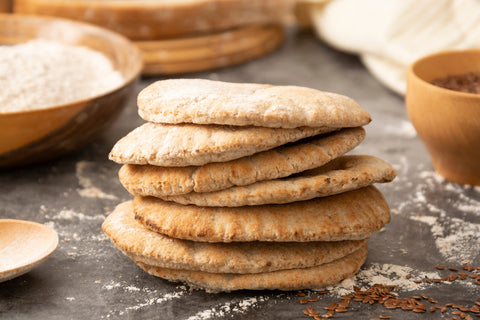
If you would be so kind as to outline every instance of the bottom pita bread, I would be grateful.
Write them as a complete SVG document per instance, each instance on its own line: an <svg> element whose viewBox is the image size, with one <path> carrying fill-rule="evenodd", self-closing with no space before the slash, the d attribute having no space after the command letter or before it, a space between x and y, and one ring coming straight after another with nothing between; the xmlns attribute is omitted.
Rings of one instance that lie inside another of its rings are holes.
<svg viewBox="0 0 480 320"><path fill-rule="evenodd" d="M244 289L253 290L287 290L318 289L341 281L346 278L351 276L357 272L366 259L367 255L367 244L356 251L342 258L329 263L314 267L307 268L283 270L265 273L249 274L232 274L210 273L199 271L179 270L164 268L150 266L138 261L134 262L149 274L173 281L182 281L192 286L202 288L209 292L227 292Z"/></svg>

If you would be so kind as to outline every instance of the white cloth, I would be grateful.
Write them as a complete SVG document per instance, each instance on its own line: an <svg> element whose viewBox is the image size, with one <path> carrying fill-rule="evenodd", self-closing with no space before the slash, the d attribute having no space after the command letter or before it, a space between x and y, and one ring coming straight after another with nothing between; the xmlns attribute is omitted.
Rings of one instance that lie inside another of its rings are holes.
<svg viewBox="0 0 480 320"><path fill-rule="evenodd" d="M388 87L399 94L405 94L406 88L406 72L408 65L421 57L434 52L451 49L480 48L480 0L332 0L325 5L319 6L312 5L310 12L314 27L319 37L327 43L337 49L361 55L362 61L372 74Z"/></svg>

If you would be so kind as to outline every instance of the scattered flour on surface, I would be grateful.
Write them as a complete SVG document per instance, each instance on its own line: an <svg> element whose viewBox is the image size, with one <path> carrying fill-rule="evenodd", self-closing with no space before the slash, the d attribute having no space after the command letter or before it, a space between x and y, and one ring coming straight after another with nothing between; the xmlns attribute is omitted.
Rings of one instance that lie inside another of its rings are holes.
<svg viewBox="0 0 480 320"><path fill-rule="evenodd" d="M44 225L49 227L55 230L57 229L56 225L55 224L53 221L47 221L49 222L45 222Z"/></svg>
<svg viewBox="0 0 480 320"><path fill-rule="evenodd" d="M396 119L394 125L382 125L382 129L383 129L385 133L392 135L399 136L407 138L415 138L417 135L416 131L411 122L404 120L400 120Z"/></svg>
<svg viewBox="0 0 480 320"><path fill-rule="evenodd" d="M137 310L148 307L185 296L188 292L185 286L180 286L176 288L182 290L180 291L169 293L161 294L155 289L151 289L147 287L142 288L120 282L116 282L112 280L110 283L103 285L102 289L106 290L110 290L119 289L129 293L141 292L147 295L147 297L133 305L127 307L122 311L118 311L119 315L123 315L125 312Z"/></svg>
<svg viewBox="0 0 480 320"><path fill-rule="evenodd" d="M103 233L98 233L100 234L95 234L90 236L89 239L89 240L98 242L102 242L108 240L109 238Z"/></svg>
<svg viewBox="0 0 480 320"><path fill-rule="evenodd" d="M47 219L58 220L72 220L77 219L83 221L87 221L96 220L103 221L105 218L105 216L100 214L95 215L91 216L68 209L64 209L52 216L47 215L45 216Z"/></svg>
<svg viewBox="0 0 480 320"><path fill-rule="evenodd" d="M85 99L105 93L118 87L123 83L123 77L119 72L115 71L109 59L101 53L85 47L68 45L44 39L39 39L16 45L0 46L0 89L0 112L12 112L51 107Z"/></svg>
<svg viewBox="0 0 480 320"><path fill-rule="evenodd" d="M400 186L404 186L407 181L405 181L405 176L406 178L409 170L409 166L408 159L404 156L400 156L398 160L399 160L399 164L394 162L392 164L393 168L397 171L397 176L394 181L394 184L398 184ZM400 183L398 182L401 181Z"/></svg>
<svg viewBox="0 0 480 320"><path fill-rule="evenodd" d="M228 302L221 305L204 310L199 312L194 315L186 319L189 320L201 320L214 319L225 316L231 314L245 313L248 310L257 306L259 302L263 302L269 299L267 296L260 296L258 297L249 297L237 302Z"/></svg>
<svg viewBox="0 0 480 320"><path fill-rule="evenodd" d="M113 290L113 289L122 287L122 284L117 282L117 283L112 281L108 284L103 286L103 289L108 290Z"/></svg>
<svg viewBox="0 0 480 320"><path fill-rule="evenodd" d="M456 208L465 213L473 213L480 216L480 201L470 197L465 194L466 191L472 191L476 193L480 193L480 188L466 185L462 185L447 181L437 173L433 171L422 171L418 176L424 180L424 183L418 186L417 192L424 193L435 188L439 187L451 194L450 198L456 197L457 199L455 202ZM418 198L417 201L422 204L428 204L426 199Z"/></svg>
<svg viewBox="0 0 480 320"><path fill-rule="evenodd" d="M137 292L141 290L140 288L133 286L127 286L129 287L125 287L125 290L129 292Z"/></svg>
<svg viewBox="0 0 480 320"><path fill-rule="evenodd" d="M467 263L469 260L480 252L480 224L471 223L458 218L451 218L447 217L439 218L432 216L413 216L409 219L424 223L430 226L433 237L434 236L436 246L442 256L447 260L453 262Z"/></svg>
<svg viewBox="0 0 480 320"><path fill-rule="evenodd" d="M336 296L340 296L354 292L353 286L357 286L361 288L370 287L376 284L380 284L399 287L400 291L411 291L421 289L428 285L425 283L417 284L412 281L418 278L422 279L426 277L431 278L440 278L439 274L436 272L421 272L414 270L410 267L390 264L383 264L373 263L365 269L361 269L355 276L345 279L341 283L326 288L330 293ZM414 278L410 279L405 278L408 274L412 274Z"/></svg>
<svg viewBox="0 0 480 320"><path fill-rule="evenodd" d="M128 307L124 310L128 311L133 310L137 310L157 304L160 304L164 302L179 298L185 295L187 293L183 291L179 291L181 292L170 293L164 294L164 295L160 297L156 297L148 298L146 301L133 306Z"/></svg>
<svg viewBox="0 0 480 320"><path fill-rule="evenodd" d="M428 224L429 226L433 226L437 222L438 218L437 217L429 216L414 216L409 219L413 220L418 221Z"/></svg>
<svg viewBox="0 0 480 320"><path fill-rule="evenodd" d="M82 186L82 189L76 189L80 196L90 198L97 198L111 200L117 200L117 197L113 195L104 192L98 188L94 186L90 178L89 178L84 174L88 166L96 165L94 163L85 161L79 161L76 165L76 176L80 185Z"/></svg>
<svg viewBox="0 0 480 320"><path fill-rule="evenodd" d="M417 173L422 182L417 184L413 190L407 193L407 199L398 205L396 211L412 220L421 222L429 226L437 249L442 256L449 262L466 263L473 258L477 258L480 251L480 224L470 221L480 215L480 202L478 198L479 188L466 185L462 185L447 181L433 170L424 170ZM419 211L428 213L422 215L418 215ZM436 194L441 191L441 198ZM438 204L439 201L445 205Z"/></svg>
<svg viewBox="0 0 480 320"><path fill-rule="evenodd" d="M443 177L434 171L423 171L419 173L419 177L423 179L431 179L438 184L439 184L446 181ZM431 184L431 183L432 182L428 183Z"/></svg>

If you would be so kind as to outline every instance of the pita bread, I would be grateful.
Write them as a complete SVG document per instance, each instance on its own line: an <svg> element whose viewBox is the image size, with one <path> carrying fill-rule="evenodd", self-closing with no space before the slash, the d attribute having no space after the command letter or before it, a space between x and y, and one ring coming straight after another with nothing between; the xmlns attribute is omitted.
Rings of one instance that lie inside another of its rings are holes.
<svg viewBox="0 0 480 320"><path fill-rule="evenodd" d="M211 163L198 167L162 167L147 165L123 165L119 172L119 178L124 187L133 195L153 196L157 197L195 192L212 192L235 186L249 185L258 181L277 179L320 166L354 148L364 139L365 131L362 127L345 129L332 133L314 137L294 143L227 162L219 163Z"/></svg>
<svg viewBox="0 0 480 320"><path fill-rule="evenodd" d="M217 273L252 273L269 272L282 269L303 268L327 263L345 256L359 249L368 240L329 242L312 242L304 243L296 242L282 243L262 242L214 243L196 242L171 238L149 230L134 219L133 207L130 201L121 204L107 217L102 226L103 230L116 246L134 260L153 266L176 269L196 270Z"/></svg>
<svg viewBox="0 0 480 320"><path fill-rule="evenodd" d="M372 184L392 181L395 176L395 170L387 162L372 156L345 156L333 160L323 167L303 172L293 176L282 179L271 180L258 182L250 185L233 187L228 189L207 193L190 193L182 195L166 196L160 196L163 200L172 201L182 204L193 204L199 206L234 207L249 206L269 204L280 204L308 200L318 197L328 196L365 187Z"/></svg>
<svg viewBox="0 0 480 320"><path fill-rule="evenodd" d="M263 84L237 83L232 83L199 79L171 79L156 82L142 90L138 96L139 115L147 121L162 123L182 123L215 124L243 126L251 125L263 127L282 128L292 128L304 126L315 127L354 127L366 125L371 121L369 114L352 99L338 94L324 92L309 88L294 86L275 86Z"/></svg>
<svg viewBox="0 0 480 320"><path fill-rule="evenodd" d="M182 124L176 125L147 123L134 130L117 142L110 153L109 158L117 163L142 165L147 164L158 166L177 167L194 165L198 166L213 162L222 162L236 159L274 148L281 145L308 137L336 130L338 129L328 127L314 128L306 127L290 129L279 129L255 127L240 127L213 125Z"/></svg>
<svg viewBox="0 0 480 320"><path fill-rule="evenodd" d="M180 281L185 282L191 286L203 288L208 292L219 292L223 291L227 292L244 289L253 290L286 290L319 289L337 283L357 273L361 266L365 262L367 255L367 245L365 244L358 250L344 257L329 263L314 267L274 271L273 272L250 274L234 274L210 273L199 271L179 270L149 266L141 262L135 261L135 263L150 274L172 281Z"/></svg>
<svg viewBox="0 0 480 320"><path fill-rule="evenodd" d="M390 217L388 205L380 192L372 186L361 189L327 197L281 205L270 205L232 208L187 206L161 200L157 198L136 196L133 202L136 219L140 221L148 228L175 238L209 242L260 241L277 241L281 242L300 241L332 241L364 239L379 231L384 225L390 221Z"/></svg>

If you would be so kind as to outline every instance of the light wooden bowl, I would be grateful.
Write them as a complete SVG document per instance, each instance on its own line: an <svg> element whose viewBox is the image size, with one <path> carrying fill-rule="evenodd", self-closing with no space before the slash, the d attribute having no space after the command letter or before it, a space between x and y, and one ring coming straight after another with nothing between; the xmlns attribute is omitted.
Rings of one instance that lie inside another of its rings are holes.
<svg viewBox="0 0 480 320"><path fill-rule="evenodd" d="M167 1L145 0L43 0L16 0L14 9L16 13L55 16L93 23L116 31L133 40L157 40L169 38L198 35L202 33L211 33L257 23L280 23L288 17L293 7L294 1L290 0L264 0L260 1L242 0L179 0Z"/></svg>
<svg viewBox="0 0 480 320"><path fill-rule="evenodd" d="M0 113L0 167L7 167L18 166L51 159L72 151L88 143L111 124L116 118L124 107L129 97L135 94L135 85L142 67L141 53L129 40L113 32L95 26L59 19L16 15L0 14L0 44L14 44L24 42L36 38L41 38L53 40L67 44L85 46L105 54L111 61L115 69L119 71L125 79L123 84L110 92L91 98L63 105L53 106L49 108L17 112Z"/></svg>
<svg viewBox="0 0 480 320"><path fill-rule="evenodd" d="M280 45L284 38L284 26L272 25L252 25L209 35L168 40L148 41L137 41L136 44L143 53L144 66L143 75L165 75L197 72L235 65L260 57L270 52Z"/></svg>
<svg viewBox="0 0 480 320"><path fill-rule="evenodd" d="M58 245L58 234L52 229L44 225L37 223L28 221L9 219L0 219L0 282L9 280L28 272L42 263L54 252Z"/></svg>
<svg viewBox="0 0 480 320"><path fill-rule="evenodd" d="M427 56L413 63L408 70L406 102L408 114L420 138L424 143L431 156L434 168L441 175L451 181L463 184L480 185L480 94L469 94L446 89L433 85L429 83L436 78L473 72L480 72L480 48L462 51L449 51L441 52Z"/></svg>

